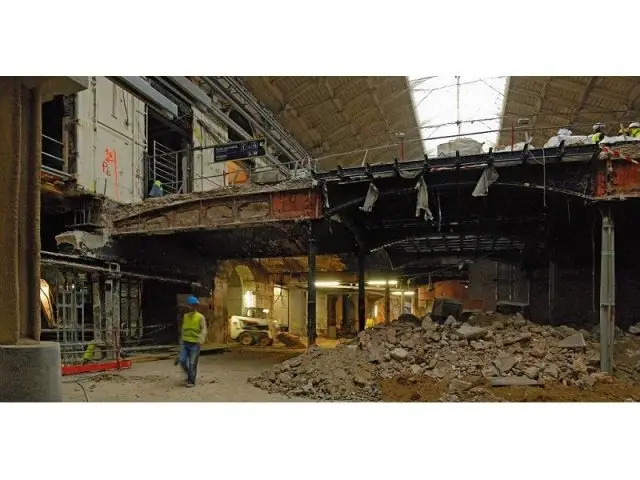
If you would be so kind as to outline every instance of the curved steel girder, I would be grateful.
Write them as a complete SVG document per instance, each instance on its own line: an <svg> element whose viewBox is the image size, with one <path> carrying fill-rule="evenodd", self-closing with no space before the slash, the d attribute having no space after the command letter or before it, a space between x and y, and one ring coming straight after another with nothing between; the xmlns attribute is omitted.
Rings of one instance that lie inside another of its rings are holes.
<svg viewBox="0 0 640 480"><path fill-rule="evenodd" d="M341 223L346 226L348 230L352 233L357 244L359 249L362 251L368 251L367 247L366 234L364 231L356 222L349 219L346 219L339 217Z"/></svg>
<svg viewBox="0 0 640 480"><path fill-rule="evenodd" d="M370 246L372 250L397 246L403 243L425 240L449 240L453 236L457 237L461 243L474 237L478 243L483 239L504 238L510 238L526 243L527 239L536 238L545 233L540 228L541 223L534 221L524 223L516 221L504 221L497 219L484 219L483 222L467 227L456 225L456 231L447 232L430 229L399 229L375 230L368 233L371 239ZM407 246L415 246L410 244Z"/></svg>
<svg viewBox="0 0 640 480"><path fill-rule="evenodd" d="M392 268L395 272L400 270L407 274L420 273L427 271L432 271L437 269L456 268L461 264L465 265L480 260L499 260L506 263L518 263L522 261L523 257L520 251L505 251L486 253L470 252L466 253L462 252L456 256L452 255L428 255L424 256L419 259L414 258L409 260L410 255L405 256L396 254L392 256ZM452 261L439 262L437 260L447 259ZM452 260L457 258L457 262Z"/></svg>

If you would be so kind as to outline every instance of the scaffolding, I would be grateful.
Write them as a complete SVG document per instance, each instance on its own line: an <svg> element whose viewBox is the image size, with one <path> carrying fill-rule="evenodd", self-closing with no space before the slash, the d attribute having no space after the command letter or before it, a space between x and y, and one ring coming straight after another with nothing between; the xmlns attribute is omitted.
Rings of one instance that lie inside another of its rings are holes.
<svg viewBox="0 0 640 480"><path fill-rule="evenodd" d="M45 264L42 268L42 276L51 294L49 298L53 301L55 316L51 322L43 315L42 339L60 343L61 359L63 365L75 365L94 362L119 360L125 350L129 352L150 349L155 337L172 326L164 324L145 324L143 320L142 307L142 297L143 283L141 279L123 276L115 265L108 272L87 272L65 266Z"/></svg>
<svg viewBox="0 0 640 480"><path fill-rule="evenodd" d="M152 154L149 159L149 177L152 183L156 181L160 181L163 187L164 192L169 194L178 193L183 193L181 186L182 184L180 172L180 151L170 151L169 148L154 140L152 144Z"/></svg>

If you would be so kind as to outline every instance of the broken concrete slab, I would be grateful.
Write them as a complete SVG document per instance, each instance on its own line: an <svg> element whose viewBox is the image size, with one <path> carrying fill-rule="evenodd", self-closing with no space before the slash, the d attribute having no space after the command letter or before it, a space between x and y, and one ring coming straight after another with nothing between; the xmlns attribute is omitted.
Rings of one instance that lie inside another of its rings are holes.
<svg viewBox="0 0 640 480"><path fill-rule="evenodd" d="M505 357L500 357L496 358L493 362L496 367L501 375L505 375L518 363L518 359L513 357L509 357L503 356Z"/></svg>
<svg viewBox="0 0 640 480"><path fill-rule="evenodd" d="M465 339L470 340L474 340L482 338L487 335L487 330L483 328L477 327L472 326L467 324L463 324L457 331L458 334L462 335Z"/></svg>
<svg viewBox="0 0 640 480"><path fill-rule="evenodd" d="M289 383L294 380L293 379L294 377L290 373L284 372L279 375L277 379L280 382L285 384Z"/></svg>
<svg viewBox="0 0 640 480"><path fill-rule="evenodd" d="M580 333L576 333L571 335L563 340L559 342L558 346L562 348L566 348L577 349L585 348L587 345L582 334Z"/></svg>
<svg viewBox="0 0 640 480"><path fill-rule="evenodd" d="M532 338L532 334L527 332L522 334L510 337L503 340L503 344L504 346L508 346L513 344L530 341Z"/></svg>
<svg viewBox="0 0 640 480"><path fill-rule="evenodd" d="M534 380L538 378L540 372L540 368L534 366L532 367L528 367L525 371L525 376L529 378Z"/></svg>
<svg viewBox="0 0 640 480"><path fill-rule="evenodd" d="M421 328L426 331L426 330L430 330L432 329L434 324L433 320L430 315L426 315L422 320L421 324Z"/></svg>
<svg viewBox="0 0 640 480"><path fill-rule="evenodd" d="M540 382L525 376L515 376L511 377L491 377L491 387L512 386L541 386Z"/></svg>
<svg viewBox="0 0 640 480"><path fill-rule="evenodd" d="M559 378L560 372L558 366L554 364L550 364L545 368L543 373L552 377L555 379Z"/></svg>
<svg viewBox="0 0 640 480"><path fill-rule="evenodd" d="M406 360L408 356L408 352L405 349L401 348L396 348L390 352L391 358L398 361L402 361Z"/></svg>
<svg viewBox="0 0 640 480"><path fill-rule="evenodd" d="M452 316L451 315L445 320L444 324L445 326L454 327L458 324L457 320Z"/></svg>
<svg viewBox="0 0 640 480"><path fill-rule="evenodd" d="M457 379L453 379L449 384L448 391L449 393L453 393L462 392L468 390L474 386L473 383Z"/></svg>

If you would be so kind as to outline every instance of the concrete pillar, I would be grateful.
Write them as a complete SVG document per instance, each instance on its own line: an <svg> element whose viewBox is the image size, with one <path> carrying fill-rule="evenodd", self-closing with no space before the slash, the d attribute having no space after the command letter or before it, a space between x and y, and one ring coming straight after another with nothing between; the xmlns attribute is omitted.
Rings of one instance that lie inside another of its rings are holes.
<svg viewBox="0 0 640 480"><path fill-rule="evenodd" d="M366 254L364 251L360 251L358 257L358 327L359 331L364 331L366 324L366 306L365 277L365 268Z"/></svg>
<svg viewBox="0 0 640 480"><path fill-rule="evenodd" d="M308 346L314 345L316 342L316 262L316 253L317 247L315 239L313 237L313 229L309 239L308 264L309 271L308 278L307 318L307 328Z"/></svg>
<svg viewBox="0 0 640 480"><path fill-rule="evenodd" d="M391 323L391 302L390 289L389 280L387 279L385 283L385 324L388 324L387 325Z"/></svg>
<svg viewBox="0 0 640 480"><path fill-rule="evenodd" d="M615 333L615 248L614 225L613 218L611 214L611 208L608 204L602 211L602 232L601 255L600 286L600 336L601 358L601 370L610 374L613 374L613 352Z"/></svg>
<svg viewBox="0 0 640 480"><path fill-rule="evenodd" d="M33 88L27 88L22 77L0 77L0 183L0 250L0 266L3 276L3 286L0 290L0 401L61 401L60 376L60 353L58 344L39 344L41 326L39 292L40 270L40 181L41 159L41 104L42 90L38 82L33 83Z"/></svg>

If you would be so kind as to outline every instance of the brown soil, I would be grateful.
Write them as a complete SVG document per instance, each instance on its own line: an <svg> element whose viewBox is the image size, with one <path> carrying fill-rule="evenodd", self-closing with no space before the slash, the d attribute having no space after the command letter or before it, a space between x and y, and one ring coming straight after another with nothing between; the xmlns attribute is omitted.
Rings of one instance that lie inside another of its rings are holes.
<svg viewBox="0 0 640 480"><path fill-rule="evenodd" d="M608 383L599 383L588 389L581 389L565 386L560 383L547 384L542 387L490 387L485 382L468 391L456 394L461 401L474 401L497 402L501 401L516 402L622 402L630 400L640 401L640 385L611 379ZM380 385L383 402L436 402L447 392L449 380L436 381L429 377L416 378L408 377L397 377L392 379L383 380Z"/></svg>

